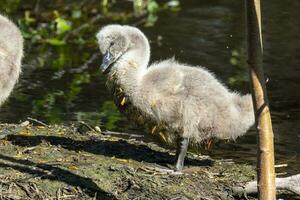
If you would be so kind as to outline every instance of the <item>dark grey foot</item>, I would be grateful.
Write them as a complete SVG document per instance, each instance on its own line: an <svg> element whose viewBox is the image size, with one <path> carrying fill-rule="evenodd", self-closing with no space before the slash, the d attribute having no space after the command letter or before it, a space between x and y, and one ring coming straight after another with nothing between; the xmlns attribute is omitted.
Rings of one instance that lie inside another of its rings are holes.
<svg viewBox="0 0 300 200"><path fill-rule="evenodd" d="M183 169L184 165L184 161L187 151L189 143L189 138L179 138L178 140L176 153L176 157L177 161L176 160L175 170L177 171L181 171Z"/></svg>

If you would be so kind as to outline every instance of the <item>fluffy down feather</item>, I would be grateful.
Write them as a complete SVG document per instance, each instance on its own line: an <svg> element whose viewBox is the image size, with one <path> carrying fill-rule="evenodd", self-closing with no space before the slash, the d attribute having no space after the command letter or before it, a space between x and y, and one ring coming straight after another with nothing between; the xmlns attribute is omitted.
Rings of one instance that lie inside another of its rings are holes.
<svg viewBox="0 0 300 200"><path fill-rule="evenodd" d="M108 79L107 84L113 95L115 102L119 108L130 120L146 126L151 134L155 135L172 145L177 141L178 137L190 138L191 142L196 144L210 138L227 139L234 139L243 134L254 124L254 116L251 96L247 95L243 96L235 92L231 92L221 83L216 78L213 73L200 66L194 67L184 64L179 63L172 59L154 63L148 67L150 55L150 49L148 40L142 32L136 28L128 26L112 25L108 25L98 32L97 37L102 54L113 47L112 54L116 59L107 75ZM122 41L122 45L118 44L118 41Z"/></svg>
<svg viewBox="0 0 300 200"><path fill-rule="evenodd" d="M21 60L23 56L23 39L19 30L9 19L5 17L0 14L0 105L7 99L19 77L21 70Z"/></svg>

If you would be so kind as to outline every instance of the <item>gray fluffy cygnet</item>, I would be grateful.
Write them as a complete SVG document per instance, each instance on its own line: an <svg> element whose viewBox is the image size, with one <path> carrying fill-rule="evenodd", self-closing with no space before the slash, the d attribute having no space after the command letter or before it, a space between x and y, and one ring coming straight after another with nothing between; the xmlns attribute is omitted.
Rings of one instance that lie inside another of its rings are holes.
<svg viewBox="0 0 300 200"><path fill-rule="evenodd" d="M19 77L21 70L21 60L23 56L23 39L20 31L16 25L7 18L0 14L0 106L7 99Z"/></svg>
<svg viewBox="0 0 300 200"><path fill-rule="evenodd" d="M129 120L142 124L149 128L149 132L162 138L169 144L176 145L177 149L176 162L175 170L181 170L184 165L184 160L189 143L198 144L210 138L227 139L234 139L244 134L254 123L254 114L251 96L229 91L223 84L219 82L213 74L204 68L198 66L194 67L184 64L178 63L173 59L157 62L149 66L150 51L149 42L143 33L138 29L134 27L123 25L107 25L100 30L96 35L103 57L103 62L101 66L103 73L107 75L107 85L113 94L115 102L121 112L125 113Z"/></svg>

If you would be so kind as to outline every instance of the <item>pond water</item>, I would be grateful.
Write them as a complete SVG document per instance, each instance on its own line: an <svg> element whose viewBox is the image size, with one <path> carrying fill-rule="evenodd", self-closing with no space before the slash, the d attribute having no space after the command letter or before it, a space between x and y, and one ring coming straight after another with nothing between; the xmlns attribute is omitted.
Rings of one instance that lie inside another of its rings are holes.
<svg viewBox="0 0 300 200"><path fill-rule="evenodd" d="M68 123L83 120L93 125L99 125L103 128L118 130L130 130L134 128L117 112L105 87L105 81L98 69L101 59L94 38L95 32L104 24L112 22L104 19L98 21L85 31L81 37L86 42L76 41L63 46L52 46L48 44L30 44L30 40L26 41L24 64L22 76L11 97L2 107L0 113L1 122L17 123L24 120L29 116L43 121L47 123ZM202 65L216 74L218 78L232 89L245 93L249 92L248 83L245 77L245 23L243 1L224 0L208 1L190 0L181 2L181 10L176 12L161 12L155 25L151 27L139 26L151 41L152 53L152 61L173 57L180 61L194 65ZM299 173L300 161L300 77L300 28L299 24L300 14L300 1L265 0L263 4L263 25L265 57L265 69L268 80L268 91L272 113L273 127L275 135L276 164L287 163L288 167L282 170L291 173ZM246 135L235 142L218 144L212 149L202 151L216 158L231 158L239 162L256 163L256 138L254 130L250 130ZM23 17L24 10L36 9L36 3L28 1L10 11L13 19ZM49 5L40 5L40 12L49 12L56 9L62 12L69 12L67 8L62 7L63 1L57 1ZM112 8L116 12L127 10L131 10L131 4L122 2ZM75 24L88 22L95 14L95 10L83 16L83 20L75 22ZM91 1L89 9L94 5L97 12L99 1ZM45 22L48 15L45 14L41 20ZM136 23L130 20L126 23ZM0 10L5 11L3 6Z"/></svg>

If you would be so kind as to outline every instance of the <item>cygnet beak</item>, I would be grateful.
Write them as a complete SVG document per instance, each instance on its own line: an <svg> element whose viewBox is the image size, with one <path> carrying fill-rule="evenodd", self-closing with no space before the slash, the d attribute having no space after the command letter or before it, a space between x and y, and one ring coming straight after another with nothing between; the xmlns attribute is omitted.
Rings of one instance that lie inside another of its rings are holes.
<svg viewBox="0 0 300 200"><path fill-rule="evenodd" d="M107 74L110 70L112 62L113 64L115 60L115 59L112 54L111 54L109 50L107 50L103 56L102 64L101 64L100 68L104 74Z"/></svg>

